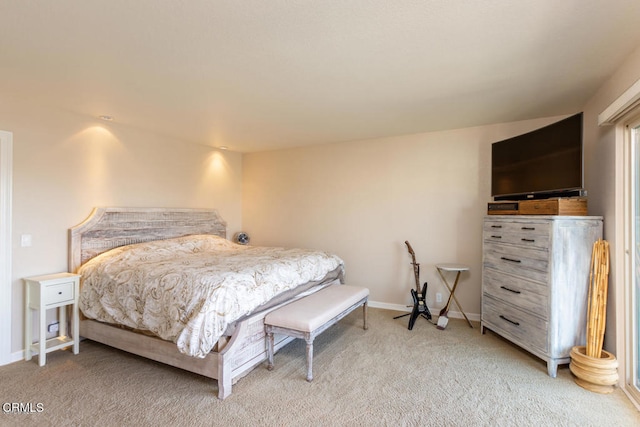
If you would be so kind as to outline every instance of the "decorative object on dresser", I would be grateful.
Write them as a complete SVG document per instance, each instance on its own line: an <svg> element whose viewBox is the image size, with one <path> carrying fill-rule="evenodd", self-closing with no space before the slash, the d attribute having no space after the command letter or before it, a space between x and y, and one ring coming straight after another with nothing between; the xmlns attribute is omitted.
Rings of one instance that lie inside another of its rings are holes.
<svg viewBox="0 0 640 427"><path fill-rule="evenodd" d="M273 360L274 354L274 332L306 340L307 366L307 373L306 380L310 383L313 379L312 367L313 355L313 342L316 337L360 306L363 306L363 329L367 331L367 308L369 292L367 288L346 285L330 286L310 295L288 304L269 313L265 318L265 329L267 337L268 369L272 370L274 366Z"/></svg>
<svg viewBox="0 0 640 427"><path fill-rule="evenodd" d="M489 202L487 208L487 215L515 215L519 214L519 201L498 201L496 202Z"/></svg>
<svg viewBox="0 0 640 427"><path fill-rule="evenodd" d="M518 211L519 215L555 215L578 216L587 216L587 199L580 197L573 197L571 198L558 198L535 200L527 200L519 202Z"/></svg>
<svg viewBox="0 0 640 427"><path fill-rule="evenodd" d="M411 312L394 317L396 319L411 315L408 325L408 329L412 330L417 317L421 316L430 321L432 316L428 308L426 300L427 287L427 283L426 281L420 289L420 264L416 262L415 252L408 241L405 241L408 251L411 256L415 282L415 289L410 290L413 301L413 308Z"/></svg>
<svg viewBox="0 0 640 427"><path fill-rule="evenodd" d="M72 347L74 355L79 353L79 315L78 310L79 274L58 273L47 275L30 277L24 279L26 287L25 300L25 359L30 361L34 352L39 355L39 366L44 366L46 362L46 353L67 347ZM46 309L58 308L58 322L59 332L57 337L46 340ZM34 344L32 340L32 311L37 311L39 315L39 342ZM71 337L67 333L67 309L71 305Z"/></svg>
<svg viewBox="0 0 640 427"><path fill-rule="evenodd" d="M587 339L586 346L576 346L572 348L570 370L575 376L575 382L585 389L599 393L607 394L612 392L619 379L617 371L618 363L614 355L602 349L606 320L606 307L608 288L609 260L609 245L607 241L599 240L593 246L589 287L589 295L587 315Z"/></svg>
<svg viewBox="0 0 640 427"><path fill-rule="evenodd" d="M558 364L569 364L571 347L584 344L586 320L590 254L592 244L602 237L602 218L583 216L488 216L484 218L483 233L483 260L481 333L489 329L547 362L548 375L555 378Z"/></svg>
<svg viewBox="0 0 640 427"><path fill-rule="evenodd" d="M489 202L487 206L487 215L554 215L583 216L587 216L587 199L583 197L572 197L570 198L560 198L540 199L516 201L505 201Z"/></svg>

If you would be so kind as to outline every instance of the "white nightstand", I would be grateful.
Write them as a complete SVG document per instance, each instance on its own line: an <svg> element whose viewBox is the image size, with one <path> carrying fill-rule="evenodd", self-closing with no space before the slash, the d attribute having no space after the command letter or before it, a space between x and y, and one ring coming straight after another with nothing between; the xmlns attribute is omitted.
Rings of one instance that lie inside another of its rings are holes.
<svg viewBox="0 0 640 427"><path fill-rule="evenodd" d="M39 355L39 365L44 367L46 360L46 353L73 345L73 354L79 354L79 324L78 299L80 275L69 273L54 274L25 278L26 289L25 302L25 360L30 360L34 352ZM58 307L59 336L46 340L46 310ZM39 314L39 343L32 344L32 310L37 310ZM70 338L67 334L67 320L66 311L70 304L72 311L72 333Z"/></svg>

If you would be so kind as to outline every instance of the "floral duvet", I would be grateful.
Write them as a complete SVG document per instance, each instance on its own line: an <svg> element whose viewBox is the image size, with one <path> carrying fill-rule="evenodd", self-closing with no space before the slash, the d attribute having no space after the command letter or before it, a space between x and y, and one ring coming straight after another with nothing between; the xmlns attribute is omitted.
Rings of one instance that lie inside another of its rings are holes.
<svg viewBox="0 0 640 427"><path fill-rule="evenodd" d="M88 318L150 332L164 339L175 342L182 353L197 357L206 357L231 323L252 312L276 296L309 282L321 281L331 272L336 272L342 277L344 265L340 258L325 252L300 249L242 246L214 235L196 235L119 247L97 256L80 267L82 287L79 302L83 314Z"/></svg>

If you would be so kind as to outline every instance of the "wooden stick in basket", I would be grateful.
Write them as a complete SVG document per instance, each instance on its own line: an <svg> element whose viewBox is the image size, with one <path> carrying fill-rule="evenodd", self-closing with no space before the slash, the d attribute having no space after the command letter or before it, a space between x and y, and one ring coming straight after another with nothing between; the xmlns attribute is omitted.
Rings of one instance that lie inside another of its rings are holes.
<svg viewBox="0 0 640 427"><path fill-rule="evenodd" d="M600 322L598 330L597 328L598 336L597 345L595 349L596 353L596 357L600 357L603 345L604 334L606 323L607 288L609 268L609 259L608 242L603 241L602 250L602 267L600 277L601 301L600 302L601 306L600 315Z"/></svg>
<svg viewBox="0 0 640 427"><path fill-rule="evenodd" d="M597 250L598 242L594 242L592 249L590 268L589 279L588 299L587 318L587 328L586 345L586 349L587 355L591 351L593 336L593 325L591 320L593 315L593 308L595 304L593 300L595 291L594 290L594 269Z"/></svg>
<svg viewBox="0 0 640 427"><path fill-rule="evenodd" d="M596 358L598 341L598 331L600 327L601 298L602 294L601 288L602 252L602 248L601 241L598 241L596 260L597 261L594 267L596 272L594 279L594 317L592 320L593 324L592 329L593 333L591 345L591 356Z"/></svg>
<svg viewBox="0 0 640 427"><path fill-rule="evenodd" d="M600 357L603 346L603 342L606 323L606 312L608 289L609 259L609 243L603 240L603 248L602 246L603 254L603 261L600 279L601 297L600 305L601 303L600 322L597 332L598 332L598 338L597 345L595 349L597 357Z"/></svg>
<svg viewBox="0 0 640 427"><path fill-rule="evenodd" d="M587 355L591 356L595 345L595 336L597 304L597 297L598 293L597 286L597 282L599 259L599 240L593 244L593 255L592 253L593 263L591 266L589 296L588 326L587 346L586 351Z"/></svg>
<svg viewBox="0 0 640 427"><path fill-rule="evenodd" d="M602 351L603 341L606 324L606 311L609 265L609 243L599 239L594 245L592 256L592 267L590 275L590 280L588 310L587 339L586 354L591 357L599 358Z"/></svg>
<svg viewBox="0 0 640 427"><path fill-rule="evenodd" d="M602 258L603 252L602 241L598 240L596 259L596 263L594 267L596 272L594 279L594 317L592 320L593 324L592 329L592 339L590 353L590 357L599 357L598 345L599 341L599 331L601 330L602 294L602 264L603 260Z"/></svg>
<svg viewBox="0 0 640 427"><path fill-rule="evenodd" d="M600 259L600 248L599 241L596 241L593 246L591 271L590 276L588 311L588 324L587 347L586 352L590 355L593 351L595 345L596 329L596 321L598 306L597 297L598 299L598 270Z"/></svg>

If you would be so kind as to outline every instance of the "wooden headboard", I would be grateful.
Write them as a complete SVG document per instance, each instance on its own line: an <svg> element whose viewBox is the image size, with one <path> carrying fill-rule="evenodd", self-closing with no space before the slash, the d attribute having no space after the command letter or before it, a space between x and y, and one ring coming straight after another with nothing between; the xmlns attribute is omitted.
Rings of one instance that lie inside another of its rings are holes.
<svg viewBox="0 0 640 427"><path fill-rule="evenodd" d="M141 208L98 207L93 209L89 217L79 224L69 229L69 272L76 272L79 267L92 258L108 250L122 246L132 244L196 234L213 234L226 238L226 223L214 209Z"/></svg>

